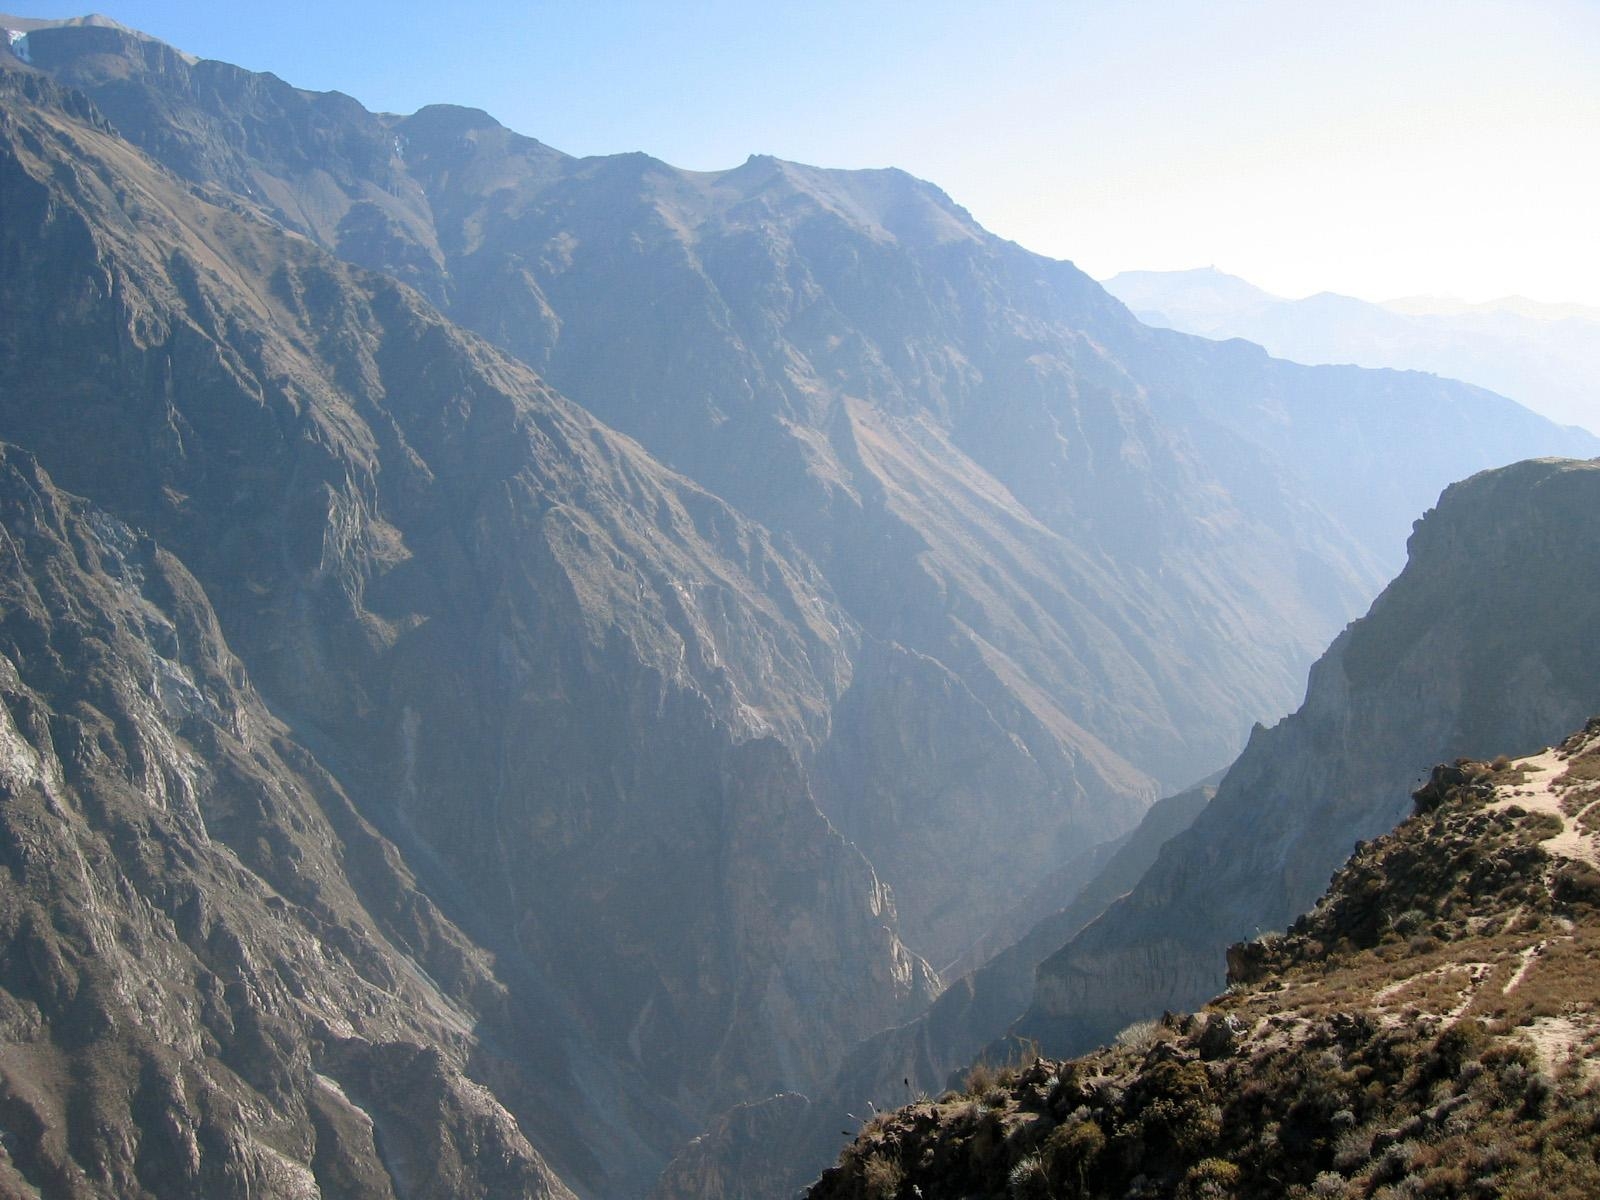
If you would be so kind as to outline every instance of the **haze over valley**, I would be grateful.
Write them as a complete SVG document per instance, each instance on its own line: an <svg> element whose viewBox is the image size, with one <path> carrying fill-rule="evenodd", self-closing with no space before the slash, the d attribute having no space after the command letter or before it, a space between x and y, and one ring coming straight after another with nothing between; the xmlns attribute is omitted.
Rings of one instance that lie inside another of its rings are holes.
<svg viewBox="0 0 1600 1200"><path fill-rule="evenodd" d="M940 186L899 168L837 169L756 153L723 170L684 169L641 152L571 155L445 95L403 114L194 53L106 17L0 19L0 1056L0 1195L59 1197L793 1197L846 1155L816 1195L964 1195L1034 1158L1050 1188L1064 1186L1042 1139L1088 1118L1049 1099L998 1159L941 1174L853 1140L864 1118L961 1083L973 1063L1084 1054L1163 1010L1198 1009L1223 988L1229 946L1310 910L1355 843L1388 834L1435 762L1538 754L1600 713L1600 506L1587 314L1420 312L1283 301L1221 274L1091 276L992 232ZM1196 1195L1200 1158L1153 1141L1115 1152L1149 1159L1148 1195ZM1587 878L1531 890L1544 933L1585 922ZM1269 1195L1278 1156L1251 1151L1221 1175L1239 1196ZM1558 820L1562 862L1592 858L1593 823L1578 807ZM1333 1125L1308 1132L1297 1188L1333 1169ZM1109 1158L1072 1176L1080 1196L1127 1192ZM1600 1025L1586 992L1560 1012L1577 1047ZM1331 366L1362 329L1394 358Z"/></svg>

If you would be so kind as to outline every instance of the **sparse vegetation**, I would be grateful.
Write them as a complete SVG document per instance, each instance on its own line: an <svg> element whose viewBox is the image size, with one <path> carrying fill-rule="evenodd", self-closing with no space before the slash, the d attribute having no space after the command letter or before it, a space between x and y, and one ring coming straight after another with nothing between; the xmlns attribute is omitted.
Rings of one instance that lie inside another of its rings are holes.
<svg viewBox="0 0 1600 1200"><path fill-rule="evenodd" d="M1290 928L1229 957L1247 972L1201 1016L1137 1022L1103 1050L1070 1064L1043 1060L1003 1072L977 1067L967 1086L984 1104L934 1105L898 1117L877 1133L905 1169L904 1183L924 1197L1037 1196L1061 1200L1140 1196L1379 1200L1439 1197L1569 1200L1600 1195L1600 1074L1589 1067L1600 1044L1600 871L1585 861L1552 858L1547 840L1562 822L1550 814L1490 802L1523 782L1517 764L1498 762L1447 767L1459 781L1439 789L1395 834L1360 846L1319 905ZM831 1172L811 1194L819 1199L851 1194ZM1205 1036L1212 1023L1227 1019L1228 1037Z"/></svg>

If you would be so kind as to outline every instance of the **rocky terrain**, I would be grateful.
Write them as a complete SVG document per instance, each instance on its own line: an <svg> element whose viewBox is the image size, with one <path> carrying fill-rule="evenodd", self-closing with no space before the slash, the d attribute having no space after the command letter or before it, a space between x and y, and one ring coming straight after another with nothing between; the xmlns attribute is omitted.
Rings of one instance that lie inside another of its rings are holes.
<svg viewBox="0 0 1600 1200"><path fill-rule="evenodd" d="M0 424L65 485L184 564L269 709L396 847L508 992L510 1065L475 1076L496 1094L534 1097L516 1116L565 1179L594 1192L639 1188L703 1113L749 1094L809 1082L859 1037L914 1014L933 994L933 975L896 937L892 901L868 864L819 813L788 742L822 736L829 701L845 688L853 632L803 559L786 557L763 532L546 389L529 371L443 321L400 284L348 267L268 223L204 200L126 147L80 99L35 76L10 77L0 132L7 321L0 363ZM77 603L67 587L35 605L40 622ZM67 1021L36 1024L44 1039L79 1037ZM121 737L162 743L162 729L132 726ZM469 988L460 967L439 971L446 990ZM163 1036L190 1036L169 1014ZM159 1103L134 1123L166 1121Z"/></svg>
<svg viewBox="0 0 1600 1200"><path fill-rule="evenodd" d="M1170 1013L1123 1029L1113 1045L1074 1061L1033 1060L972 1070L962 1089L875 1116L808 1193L813 1200L966 1197L1587 1197L1600 1187L1600 1082L1592 1068L1600 1042L1600 820L1600 718L1558 747L1521 760L1461 761L1438 768L1414 799L1418 812L1392 833L1359 846L1317 905L1286 932L1230 949L1228 991L1194 1015Z"/></svg>
<svg viewBox="0 0 1600 1200"><path fill-rule="evenodd" d="M528 1018L493 976L490 961L419 892L399 855L355 809L337 784L262 706L194 577L147 536L59 490L26 452L0 446L0 607L0 1124L5 1131L0 1188L7 1196L213 1197L275 1195L570 1197L501 1103L471 1076L497 1072L495 1042ZM537 1095L520 1088L527 1125L571 1082Z"/></svg>
<svg viewBox="0 0 1600 1200"><path fill-rule="evenodd" d="M1134 1019L1198 1004L1222 986L1222 948L1258 932L1282 928L1310 905L1353 841L1379 835L1400 819L1420 761L1444 760L1497 747L1524 752L1600 708L1600 643L1578 631L1593 630L1592 581L1600 576L1600 463L1540 459L1475 476L1448 489L1411 535L1409 564L1361 620L1349 626L1312 670L1303 707L1270 729L1258 729L1194 824L1167 844L1138 885L1040 966L1034 1002L1017 1029L1057 1053L1078 1053L1102 1042Z"/></svg>
<svg viewBox="0 0 1600 1200"><path fill-rule="evenodd" d="M784 1183L797 1187L835 1153L840 1136L868 1112L895 1108L917 1093L938 1094L975 1059L1002 1062L1028 1044L1055 1056L1085 1053L1131 1023L1199 1005L1223 987L1225 947L1261 931L1283 928L1314 901L1352 842L1391 830L1407 811L1406 795L1419 780L1415 746L1423 746L1427 761L1496 746L1528 748L1600 707L1600 663L1590 642L1569 644L1566 632L1594 627L1590 582L1600 576L1596 522L1600 507L1600 463L1545 459L1486 473L1448 489L1412 534L1410 563L1364 618L1344 632L1312 671L1305 706L1270 730L1262 728L1216 788L1163 801L1071 900L970 976L953 980L924 1018L871 1039L847 1057L828 1087L814 1091L777 1132L721 1124L673 1164L695 1183L742 1181L748 1195L781 1196L785 1190L766 1186L774 1161L791 1164ZM741 1131L762 1138L762 1158L738 1140ZM760 1176L740 1176L739 1161L761 1161Z"/></svg>
<svg viewBox="0 0 1600 1200"><path fill-rule="evenodd" d="M1142 326L1083 274L992 237L938 189L898 172L831 172L759 157L726 173L684 173L640 154L576 160L457 107L396 116L182 52L106 21L1 21L0 167L0 438L5 457L0 633L7 675L0 1130L8 1188L71 1196L418 1195L643 1196L656 1181L728 1179L713 1144L769 1180L795 1168L748 1153L774 1127L812 1139L854 1095L915 1077L931 1088L1025 1004L1034 965L1132 884L1204 795L1149 806L1230 758L1249 723L1287 707L1308 659L1376 589L1405 522L1448 480L1475 467L1573 447L1571 435L1488 393L1419 375L1312 370Z"/></svg>

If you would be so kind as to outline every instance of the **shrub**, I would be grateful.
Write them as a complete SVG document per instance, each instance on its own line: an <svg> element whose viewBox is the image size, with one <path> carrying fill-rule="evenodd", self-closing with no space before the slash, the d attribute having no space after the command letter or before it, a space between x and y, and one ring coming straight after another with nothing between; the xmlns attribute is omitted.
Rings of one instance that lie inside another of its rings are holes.
<svg viewBox="0 0 1600 1200"><path fill-rule="evenodd" d="M1183 1200L1197 1200L1228 1197L1232 1195L1239 1182L1241 1173L1239 1168L1227 1160L1216 1158L1205 1158L1187 1172L1178 1193Z"/></svg>
<svg viewBox="0 0 1600 1200"><path fill-rule="evenodd" d="M1154 1020L1142 1020L1129 1025L1116 1035L1115 1043L1119 1046L1139 1052L1148 1051L1159 1039L1159 1023Z"/></svg>
<svg viewBox="0 0 1600 1200"><path fill-rule="evenodd" d="M1044 1164L1049 1178L1057 1190L1058 1197L1067 1198L1080 1197L1087 1194L1087 1181L1106 1144L1105 1135L1097 1123L1090 1119L1075 1124L1061 1126L1051 1133L1044 1146Z"/></svg>
<svg viewBox="0 0 1600 1200"><path fill-rule="evenodd" d="M904 1181L904 1171L898 1161L881 1155L875 1154L866 1159L863 1165L862 1177L867 1200L894 1200Z"/></svg>
<svg viewBox="0 0 1600 1200"><path fill-rule="evenodd" d="M1031 1155L1022 1159L1012 1167L1008 1177L1008 1191L1013 1200L1046 1200L1051 1195L1046 1173L1039 1156Z"/></svg>
<svg viewBox="0 0 1600 1200"><path fill-rule="evenodd" d="M1389 923L1391 928L1398 934L1402 936L1409 936L1419 931L1428 918L1426 913L1418 909L1409 909L1392 918Z"/></svg>
<svg viewBox="0 0 1600 1200"><path fill-rule="evenodd" d="M971 1066L964 1079L964 1089L966 1094L974 1098L982 1098L998 1086L998 1072L986 1062L981 1061Z"/></svg>

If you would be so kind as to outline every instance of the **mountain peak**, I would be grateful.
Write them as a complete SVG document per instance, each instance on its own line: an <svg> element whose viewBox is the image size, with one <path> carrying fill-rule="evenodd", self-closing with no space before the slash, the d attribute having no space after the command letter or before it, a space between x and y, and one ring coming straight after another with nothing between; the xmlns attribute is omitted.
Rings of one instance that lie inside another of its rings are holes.
<svg viewBox="0 0 1600 1200"><path fill-rule="evenodd" d="M190 65L198 63L199 59L145 32L125 25L110 17L97 13L78 17L60 18L36 18L0 13L0 29L9 33L12 53L25 62L31 62L31 35L44 31L96 31L102 34L114 34L169 51ZM105 46L97 46L96 50L104 50Z"/></svg>
<svg viewBox="0 0 1600 1200"><path fill-rule="evenodd" d="M425 105L403 120L415 126L464 132L476 130L497 130L505 127L487 111L475 107L444 103Z"/></svg>

